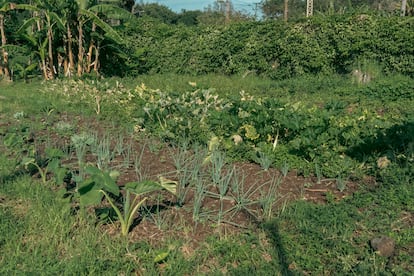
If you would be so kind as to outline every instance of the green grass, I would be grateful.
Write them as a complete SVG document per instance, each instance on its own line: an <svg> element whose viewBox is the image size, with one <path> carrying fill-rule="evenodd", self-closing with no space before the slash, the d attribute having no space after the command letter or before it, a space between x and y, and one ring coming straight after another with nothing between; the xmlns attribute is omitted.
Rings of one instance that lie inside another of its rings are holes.
<svg viewBox="0 0 414 276"><path fill-rule="evenodd" d="M278 82L253 76L243 77L206 76L198 77L171 76L142 76L136 79L118 80L131 87L144 83L150 88L168 91L193 91L188 81L195 82L199 88L216 88L217 93L229 97L243 90L256 96L270 96L279 97L288 102L302 101L311 106L321 102L331 104L333 108L342 108L350 103L359 102L362 109L374 110L385 108L385 113L390 119L400 124L394 134L401 137L404 145L391 144L387 153L396 160L387 168L380 170L374 166L365 171L375 178L376 186L361 184L361 190L349 197L337 202L334 197L327 205L316 205L308 202L300 201L291 204L277 217L267 222L257 231L249 230L236 236L213 234L200 244L196 252L187 252L188 242L184 239L166 239L162 244L152 245L145 241L128 241L117 235L110 234L93 219L74 213L67 201L58 196L57 187L45 184L16 168L16 157L5 151L0 150L0 275L21 274L62 275L113 275L132 274L155 275L304 275L409 275L414 269L411 258L414 254L414 185L412 148L413 136L406 131L411 130L414 119L414 107L409 89L414 81L400 76L392 76L366 86L353 85L347 78L338 76L325 77L311 76ZM104 120L105 114L95 115L92 107L85 104L80 108L77 102L65 102L58 93L38 93L43 87L39 81L30 84L18 83L7 85L0 84L0 146L2 150L4 134L11 126L1 124L12 121L14 130L19 133L32 130L46 130L49 124L39 119L46 117L52 121L56 119L58 113L66 113L70 116L96 116ZM369 245L369 240L381 234L395 238L398 253L389 260L373 252ZM382 154L375 146L379 142L385 143L377 137L363 146L371 146L374 150L364 152L360 160L353 160L364 166L364 162L375 164L376 159ZM39 120L14 119L12 115L22 112ZM154 261L159 255L168 252L168 257L160 263ZM277 154L292 154L282 146ZM402 100L393 97L395 92L401 92ZM393 84L398 82L403 85L395 90ZM293 155L295 162L288 162L292 167L299 156ZM113 109L111 114L119 114L119 110ZM107 80L113 84L116 80Z"/></svg>
<svg viewBox="0 0 414 276"><path fill-rule="evenodd" d="M13 181L3 183L0 188L0 196L2 200L0 206L0 274L5 275L12 273L18 274L67 275L111 275L141 273L145 275L157 275L162 272L169 275L190 274L195 272L199 275L208 274L221 274L224 270L236 275L246 275L255 271L262 275L268 271L278 269L278 263L267 261L256 269L256 265L263 262L262 254L271 254L267 248L262 248L260 241L256 235L247 234L236 237L230 237L218 239L213 237L189 258L184 256L182 247L186 244L186 240L168 240L161 246L153 247L144 242L128 242L123 238L110 235L90 221L71 214L67 202L57 197L54 191L27 176L19 176ZM170 252L163 266L153 262L157 255L164 252ZM252 254L251 249L258 247Z"/></svg>

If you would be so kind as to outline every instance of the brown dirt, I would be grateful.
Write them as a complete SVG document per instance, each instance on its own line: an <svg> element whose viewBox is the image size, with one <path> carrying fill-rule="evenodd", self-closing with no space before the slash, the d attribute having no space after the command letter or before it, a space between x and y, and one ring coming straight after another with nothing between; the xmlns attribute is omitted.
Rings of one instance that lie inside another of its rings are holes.
<svg viewBox="0 0 414 276"><path fill-rule="evenodd" d="M276 192L275 198L274 215L291 202L298 200L310 201L316 204L323 204L330 200L340 200L354 193L359 188L358 183L347 181L345 191L340 192L335 179L324 179L320 181L315 177L306 177L300 176L294 171L290 171L286 176L282 176L279 170L272 168L266 171L256 164L245 162L238 162L231 164L227 164L223 171L235 169L237 177L244 180L243 190L248 196L249 203L248 208L241 208L234 199L235 191L229 189L227 195L222 201L222 208L224 214L220 223L218 218L221 202L216 196L206 195L202 203L201 215L197 222L193 219L194 189L189 188L184 204L180 207L176 203L176 198L164 192L151 195L146 207L149 211L144 214L137 216L137 222L131 230L129 237L132 240L145 240L155 245L172 238L183 239L189 242L181 250L192 250L208 236L215 233L222 235L226 235L258 227L264 216L260 205L258 201L262 195L268 193L271 181L280 178L281 182ZM131 146L130 166L119 169L121 174L117 182L121 186L129 182L145 179L157 180L160 175L172 180L178 180L179 176L172 157L178 151L169 145L141 135L124 135L124 144ZM34 141L40 154L46 148L45 137L48 137L48 143L55 147L67 148L70 143L70 136L66 136L55 131L57 122L68 122L76 127L70 135L84 131L98 133L98 137L110 133L119 133L115 126L109 127L96 120L85 120L80 117L71 118L67 114L63 114L53 122L44 123L45 127L37 133L33 133ZM116 223L101 226L103 231L116 235L120 226ZM121 167L125 159L124 155L117 155L110 161L110 167ZM63 161L65 165L76 166L77 162L76 157L72 149L71 157ZM137 174L134 164L135 157L141 155L141 175ZM96 156L89 153L86 158L87 162L96 164ZM210 193L217 193L213 184L207 182ZM119 136L113 135L112 140L112 149L115 145L115 140ZM209 167L204 165L202 172L208 174Z"/></svg>

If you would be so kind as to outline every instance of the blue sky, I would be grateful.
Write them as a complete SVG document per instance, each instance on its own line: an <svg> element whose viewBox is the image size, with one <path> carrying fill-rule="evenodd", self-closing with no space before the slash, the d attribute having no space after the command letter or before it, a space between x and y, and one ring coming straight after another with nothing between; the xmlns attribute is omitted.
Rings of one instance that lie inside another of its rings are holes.
<svg viewBox="0 0 414 276"><path fill-rule="evenodd" d="M142 2L147 3L156 3L164 5L169 7L175 12L179 12L184 9L187 10L203 10L210 5L213 6L214 3L218 1L214 0L142 0ZM231 0L233 6L236 10L248 12L253 14L254 6L255 8L255 3L259 3L261 0ZM137 0L136 2L141 2L141 0Z"/></svg>

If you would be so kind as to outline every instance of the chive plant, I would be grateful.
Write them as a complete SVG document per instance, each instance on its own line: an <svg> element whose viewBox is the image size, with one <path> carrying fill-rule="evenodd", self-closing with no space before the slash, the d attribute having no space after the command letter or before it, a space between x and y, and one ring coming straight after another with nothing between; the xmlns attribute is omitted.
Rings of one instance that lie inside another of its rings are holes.
<svg viewBox="0 0 414 276"><path fill-rule="evenodd" d="M277 190L280 185L282 181L282 177L277 177L279 178L273 178L270 182L269 188L266 190L262 189L261 191L261 195L259 200L262 210L262 220L269 220L271 217L274 211L275 204L277 203L278 199L278 195Z"/></svg>
<svg viewBox="0 0 414 276"><path fill-rule="evenodd" d="M289 171L290 167L289 163L285 160L284 161L282 167L281 165L281 170L283 177L286 177Z"/></svg>

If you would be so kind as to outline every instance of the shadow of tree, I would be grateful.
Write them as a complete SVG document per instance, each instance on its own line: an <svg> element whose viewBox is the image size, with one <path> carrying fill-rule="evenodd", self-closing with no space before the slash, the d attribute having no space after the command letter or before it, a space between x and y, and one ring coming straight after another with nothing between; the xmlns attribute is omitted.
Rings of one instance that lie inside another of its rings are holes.
<svg viewBox="0 0 414 276"><path fill-rule="evenodd" d="M275 220L270 222L265 223L262 227L271 241L278 258L279 264L281 271L280 270L281 275L288 276L295 275L289 268L288 253L285 248L279 229L279 223Z"/></svg>

